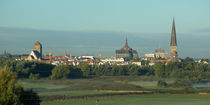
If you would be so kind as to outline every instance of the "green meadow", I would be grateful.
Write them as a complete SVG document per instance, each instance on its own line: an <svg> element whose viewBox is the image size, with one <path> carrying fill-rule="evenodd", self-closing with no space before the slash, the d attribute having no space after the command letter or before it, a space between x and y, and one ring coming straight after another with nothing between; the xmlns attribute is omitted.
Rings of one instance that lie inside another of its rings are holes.
<svg viewBox="0 0 210 105"><path fill-rule="evenodd" d="M19 80L19 83L22 84L25 89L32 89L38 93L41 98L45 97L45 99L52 98L49 100L43 100L40 105L97 105L153 105L210 105L210 95L208 94L199 95L198 93L192 94L129 94L132 93L140 93L144 92L148 93L152 92L149 90L160 89L170 91L177 90L181 90L184 88L161 88L157 87L157 83L158 79L157 78L137 77L130 77L121 76L117 77L102 77L92 78L76 79L54 80L45 79L33 80ZM54 97L62 97L64 96L68 98L62 99L58 99ZM168 84L174 81L172 80L167 80ZM120 94L118 93L127 93L125 94Z"/></svg>
<svg viewBox="0 0 210 105"><path fill-rule="evenodd" d="M129 96L111 97L101 98L95 99L77 100L68 100L60 101L46 102L42 102L41 105L96 105L97 102L97 105L210 105L210 95L206 95L190 94L148 94L146 95L141 95ZM98 102L95 101L98 100Z"/></svg>

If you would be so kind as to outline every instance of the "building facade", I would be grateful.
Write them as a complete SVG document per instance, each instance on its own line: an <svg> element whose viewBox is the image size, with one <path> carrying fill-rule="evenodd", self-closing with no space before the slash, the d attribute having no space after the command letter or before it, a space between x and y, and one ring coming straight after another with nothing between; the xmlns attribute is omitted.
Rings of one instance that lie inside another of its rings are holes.
<svg viewBox="0 0 210 105"><path fill-rule="evenodd" d="M160 49L156 49L155 52L155 58L160 59L168 59L168 54L164 51L166 50Z"/></svg>
<svg viewBox="0 0 210 105"><path fill-rule="evenodd" d="M126 40L124 47L119 50L116 50L116 55L115 53L116 58L122 58L130 60L133 59L137 59L138 58L138 54L136 50L134 50L128 46L127 37Z"/></svg>

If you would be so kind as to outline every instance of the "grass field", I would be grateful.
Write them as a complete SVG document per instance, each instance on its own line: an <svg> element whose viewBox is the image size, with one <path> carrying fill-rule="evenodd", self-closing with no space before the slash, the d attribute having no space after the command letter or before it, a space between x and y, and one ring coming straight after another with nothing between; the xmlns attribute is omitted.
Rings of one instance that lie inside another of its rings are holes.
<svg viewBox="0 0 210 105"><path fill-rule="evenodd" d="M108 77L104 76L106 77L102 77L83 79L77 79L55 80L42 79L36 80L20 80L20 82L26 90L31 88L38 93L39 96L43 97L43 101L40 105L96 105L96 96L99 100L98 105L210 105L210 94L199 95L198 93L194 94L140 94L142 95L133 94L131 95L132 92L137 93L141 93L143 89L145 93L146 92L152 92L149 90L158 90L160 89L166 91L182 90L185 88L161 88L157 87L157 83L158 79L154 77L150 78L146 77L131 77L127 76L121 77ZM168 84L174 81L172 80L167 80ZM127 93L125 94L120 94L118 93ZM109 95L113 93L115 95ZM60 97L62 98L57 98L57 96ZM63 99L64 95L66 98Z"/></svg>
<svg viewBox="0 0 210 105"><path fill-rule="evenodd" d="M102 90L138 90L143 88L141 86L127 83L125 83L124 84L123 79L120 83L118 79L116 81L108 79L102 79L98 78L96 79L81 79L63 80L43 80L45 79L39 80L22 80L20 81L24 88L26 89L31 88L35 91L40 95L42 96L55 95L66 95L73 96L90 95L97 94L110 93L106 91L99 91Z"/></svg>
<svg viewBox="0 0 210 105"><path fill-rule="evenodd" d="M76 79L56 80L50 80L46 79L34 80L20 80L20 81L24 88L29 89L27 88L31 88L38 93L38 95L42 96L59 95L77 96L88 95L111 93L107 91L102 91L105 90L113 90L112 93L117 90L118 91L125 91L129 90L129 91L133 90L134 91L138 91L146 88L147 89L151 89L158 88L157 85L157 79L155 78L135 77L131 77L127 76L121 77L103 77L84 79ZM163 88L166 89L168 88Z"/></svg>
<svg viewBox="0 0 210 105"><path fill-rule="evenodd" d="M146 94L148 95L144 95L126 96L114 97L98 98L99 102L98 100L98 105L210 105L210 95L206 95L190 94ZM46 102L42 102L41 105L96 105L96 101L97 99L88 99L86 100L68 100L60 101Z"/></svg>
<svg viewBox="0 0 210 105"><path fill-rule="evenodd" d="M103 90L138 90L143 88L139 85L131 84L122 82L126 79L124 78L118 77L120 78L101 78L83 79L76 79L58 80L50 80L46 79L34 80L20 80L20 82L26 90L27 89L31 88L35 91L41 96L60 95L76 96L91 95L97 94L97 95L106 93L110 93L110 91L100 91Z"/></svg>
<svg viewBox="0 0 210 105"><path fill-rule="evenodd" d="M157 80L142 80L142 78L138 77L129 77L123 76L125 77L102 77L87 79L78 79L60 80L50 80L46 79L36 80L21 80L19 81L23 84L24 88L44 89L52 89L67 88L73 90L105 90L103 89L108 90L106 89L115 90L113 89L120 90L137 90L143 87L149 88L150 87L155 88L157 84Z"/></svg>

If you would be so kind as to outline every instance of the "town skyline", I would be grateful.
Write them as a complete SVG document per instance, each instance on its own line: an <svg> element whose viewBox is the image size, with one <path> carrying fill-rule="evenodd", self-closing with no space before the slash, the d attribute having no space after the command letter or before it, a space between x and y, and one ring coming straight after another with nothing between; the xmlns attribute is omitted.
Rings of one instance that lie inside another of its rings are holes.
<svg viewBox="0 0 210 105"><path fill-rule="evenodd" d="M78 42L71 39L72 35L68 36L69 35L67 34L72 32L64 31L65 32L60 31L56 33L54 32L56 31L44 31L29 29L29 31L35 31L35 33L39 33L40 31L40 35L37 35L40 42L43 43L44 47L43 46L43 51L49 51L49 49L52 49L52 51L59 52L63 52L65 51L71 54L76 56L83 55L92 55L97 56L98 53L102 53L104 57L105 56L114 56L114 52L117 48L118 49L124 45L125 40L126 36L128 37L128 41L129 45L130 45L139 52L140 57L144 56L144 54L149 53L153 53L157 49L162 49L166 50L167 53L169 53L170 37L170 33L166 34L162 34L162 36L156 37L153 36L155 35L148 34L147 36L143 37L137 34L127 33L123 35L122 32L106 32L100 33L105 36L96 36L100 34L98 33L100 32L73 32L74 34L76 33L78 39L82 36L85 37L81 39L83 43ZM177 32L178 33L177 38L178 45L180 49L178 50L181 58L189 57L198 58L208 58L209 56L208 52L208 48L204 49L200 48L202 50L196 50L196 48L193 48L194 46L199 47L199 45L196 45L197 43L188 43L193 41L196 42L200 41L198 40L191 40L193 39L198 39L207 40L204 42L198 43L204 45L202 46L207 47L209 46L206 44L208 40L207 38L199 37L187 37L179 36L181 35ZM4 45L1 46L1 50L0 54L3 54L4 50L6 50L10 53L15 54L28 54L32 48L33 43L38 40L36 40L30 39L32 37L28 36L20 35L20 37L24 37L28 39L29 40L18 39L20 38L14 35L14 39L17 37L18 41L14 46L13 42L14 43L12 39L8 40L8 39L3 40L5 38L13 36L13 34L10 35L12 36L5 36L1 42L9 42ZM52 34L57 34L61 33L60 37L66 37L67 35L67 39L63 39L59 39L59 35L52 38L50 38L50 35L46 35L44 40L42 35L47 33ZM17 31L11 31L8 33L15 33L19 32L20 33L24 33L24 31L20 29L15 30ZM94 39L94 38L98 40L99 41L93 41L92 38ZM54 40L57 43L53 43ZM186 39L190 39L190 40L186 40ZM65 40L65 42L61 41ZM88 36L83 36L86 35ZM87 39L89 40L84 40ZM105 43L108 42L110 43ZM28 44L23 44L26 43ZM85 53L83 52L86 51Z"/></svg>

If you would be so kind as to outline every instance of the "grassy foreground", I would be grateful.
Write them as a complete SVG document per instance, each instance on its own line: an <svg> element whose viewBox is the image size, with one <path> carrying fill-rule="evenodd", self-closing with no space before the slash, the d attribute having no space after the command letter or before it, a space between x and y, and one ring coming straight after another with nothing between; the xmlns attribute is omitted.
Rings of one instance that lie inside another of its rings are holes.
<svg viewBox="0 0 210 105"><path fill-rule="evenodd" d="M148 95L143 95L127 96L113 97L99 98L98 105L210 105L210 95L206 95L190 94L146 94ZM70 100L58 101L46 102L42 102L41 105L96 105L96 100L98 99L88 99L86 100Z"/></svg>
<svg viewBox="0 0 210 105"><path fill-rule="evenodd" d="M197 93L193 94L177 94L177 92L174 94L143 94L139 95L135 94L131 95L131 94L120 95L117 93L127 93L136 92L141 93L142 90L149 89L149 91L153 89L159 89L167 91L182 90L184 88L161 88L157 87L157 78L127 77L99 77L97 78L77 79L55 80L42 79L38 80L20 80L21 83L25 89L33 88L33 90L37 92L39 96L44 97L41 105L96 105L96 101L98 98L98 105L210 105L210 94L202 94ZM80 97L83 96L93 96L95 97L77 98L67 98L70 97ZM105 95L110 93L115 95ZM166 82L172 82L170 79ZM63 97L67 97L64 100ZM208 90L210 88L205 88Z"/></svg>

